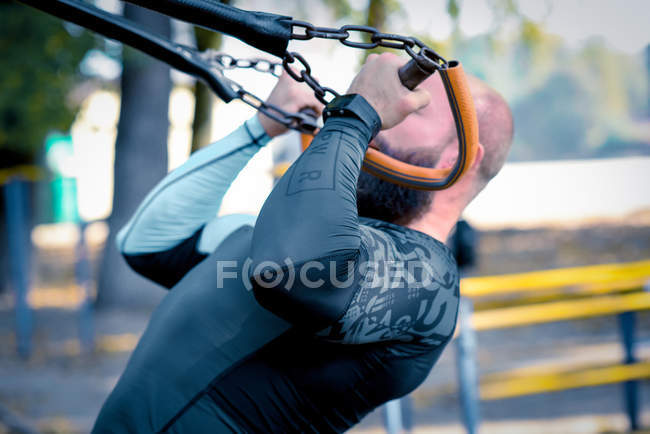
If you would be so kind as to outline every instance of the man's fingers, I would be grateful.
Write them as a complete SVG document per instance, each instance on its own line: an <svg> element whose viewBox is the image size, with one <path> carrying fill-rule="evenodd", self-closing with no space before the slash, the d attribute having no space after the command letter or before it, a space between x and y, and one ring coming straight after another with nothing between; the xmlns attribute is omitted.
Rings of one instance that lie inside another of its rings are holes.
<svg viewBox="0 0 650 434"><path fill-rule="evenodd" d="M320 115L324 107L322 103L315 97L314 93L310 90L305 89L303 93L302 91L297 101L297 104L300 109L305 108L310 108L314 110L318 115Z"/></svg>
<svg viewBox="0 0 650 434"><path fill-rule="evenodd" d="M397 106L393 116L389 116L388 119L382 118L382 122L384 129L390 128L400 122L410 114L428 105L431 99L429 93L423 89L416 89L401 98Z"/></svg>
<svg viewBox="0 0 650 434"><path fill-rule="evenodd" d="M407 96L407 99L411 105L412 111L416 111L427 106L430 102L431 98L430 94L425 89L417 88Z"/></svg>
<svg viewBox="0 0 650 434"><path fill-rule="evenodd" d="M322 109L318 108L318 107L310 105L303 105L305 106L301 106L298 112L302 112L307 114L312 115L316 118L317 118L321 115Z"/></svg>
<svg viewBox="0 0 650 434"><path fill-rule="evenodd" d="M367 55L366 62L367 62L371 61L378 57L379 55L375 53L374 53Z"/></svg>

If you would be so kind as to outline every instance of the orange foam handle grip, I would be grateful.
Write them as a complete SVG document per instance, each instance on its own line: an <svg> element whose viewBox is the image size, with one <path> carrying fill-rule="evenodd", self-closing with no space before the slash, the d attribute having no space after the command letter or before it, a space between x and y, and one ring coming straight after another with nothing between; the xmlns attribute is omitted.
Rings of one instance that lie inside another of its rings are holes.
<svg viewBox="0 0 650 434"><path fill-rule="evenodd" d="M448 68L440 71L447 92L448 98L456 126L459 145L459 157L463 147L464 147L465 158L461 165L458 177L462 176L472 165L475 159L479 142L479 128L475 105L470 90L468 81L461 64L455 61L451 61Z"/></svg>
<svg viewBox="0 0 650 434"><path fill-rule="evenodd" d="M300 138L301 136L301 147L302 151L306 150L314 136L310 135L312 134L301 133Z"/></svg>
<svg viewBox="0 0 650 434"><path fill-rule="evenodd" d="M412 165L388 156L373 148L368 148L362 167L365 171L386 181L410 188L424 190L438 190L446 188L452 185L471 167L476 155L478 143L478 123L474 104L466 77L462 67L458 61L450 61L448 67L439 69L447 95L452 113L456 126L459 148L458 158L453 167L442 169L429 168ZM303 151L309 144L311 137L303 135L302 141Z"/></svg>

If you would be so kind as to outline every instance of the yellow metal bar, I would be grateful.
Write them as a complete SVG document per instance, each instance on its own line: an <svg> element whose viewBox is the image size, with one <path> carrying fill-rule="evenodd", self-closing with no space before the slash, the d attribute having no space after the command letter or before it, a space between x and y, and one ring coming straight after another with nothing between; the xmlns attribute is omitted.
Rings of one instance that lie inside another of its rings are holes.
<svg viewBox="0 0 650 434"><path fill-rule="evenodd" d="M557 391L581 387L618 383L631 380L650 378L650 361L633 364L586 368L576 371L559 372L525 376L515 375L509 377L502 373L491 376L484 376L480 388L480 397L484 400L492 400L516 397L526 395Z"/></svg>
<svg viewBox="0 0 650 434"><path fill-rule="evenodd" d="M641 292L632 294L603 296L583 299L553 302L533 305L528 305L493 309L474 313L471 320L473 327L477 330L487 330L537 324L549 322L585 318L594 316L615 314L628 311L633 311L650 309L650 293Z"/></svg>
<svg viewBox="0 0 650 434"><path fill-rule="evenodd" d="M477 297L492 295L505 295L539 290L581 285L604 285L624 280L650 279L650 259L631 263L617 264L610 264L591 266L550 270L495 276L467 278L461 280L461 292L464 296Z"/></svg>
<svg viewBox="0 0 650 434"><path fill-rule="evenodd" d="M275 164L271 171L274 178L278 179L281 178L291 165L291 162L280 162L276 164Z"/></svg>
<svg viewBox="0 0 650 434"><path fill-rule="evenodd" d="M128 352L133 351L140 337L141 336L133 333L122 333L124 334L106 335L102 335L97 338L95 345L95 350L99 352L109 353ZM79 339L68 339L62 343L63 355L71 357L77 356L81 354L81 345Z"/></svg>
<svg viewBox="0 0 650 434"><path fill-rule="evenodd" d="M11 179L16 177L27 180L32 181L36 181L40 179L43 175L43 171L40 167L32 165L21 165L9 168L0 169L0 185L7 183Z"/></svg>
<svg viewBox="0 0 650 434"><path fill-rule="evenodd" d="M599 283L582 285L568 288L554 288L537 292L529 291L520 294L510 295L506 297L487 297L475 299L474 311L482 311L510 306L518 306L528 304L544 303L561 300L574 300L591 296L621 294L642 290L649 279L645 278L613 282Z"/></svg>
<svg viewBox="0 0 650 434"><path fill-rule="evenodd" d="M36 309L52 308L73 310L78 308L85 298L85 290L75 284L59 287L32 288L28 295L28 302L31 308Z"/></svg>

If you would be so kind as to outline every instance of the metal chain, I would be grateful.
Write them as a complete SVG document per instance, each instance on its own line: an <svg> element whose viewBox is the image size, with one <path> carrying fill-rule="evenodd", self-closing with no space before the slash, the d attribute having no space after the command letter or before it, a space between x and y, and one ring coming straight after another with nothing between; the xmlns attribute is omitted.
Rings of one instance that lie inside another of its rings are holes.
<svg viewBox="0 0 650 434"><path fill-rule="evenodd" d="M313 134L318 127L317 119L308 111L295 113L291 113L271 103L265 101L254 94L246 90L239 84L229 79L227 79L237 94L239 99L243 102L276 121L287 127L304 133ZM207 50L202 53L203 59L210 62L222 70L243 69L252 69L264 73L268 73L276 77L280 76L283 70L283 64L279 62L273 62L266 59L258 58L244 59L240 58L236 58L230 55L212 50Z"/></svg>
<svg viewBox="0 0 650 434"><path fill-rule="evenodd" d="M339 96L339 93L328 87L321 86L319 82L311 75L311 68L307 62L299 53L287 51L283 60L282 65L287 73L297 82L305 82L313 90L316 98L325 105L332 101L326 99L327 94L332 95L332 99ZM303 66L298 73L294 68L289 65L297 60Z"/></svg>
<svg viewBox="0 0 650 434"><path fill-rule="evenodd" d="M211 60L217 62L226 70L237 69L235 68L244 69L253 69L259 72L269 73L276 77L280 76L283 70L282 62L272 62L266 59L260 58L243 59L239 58L234 58L233 56L219 52L213 52Z"/></svg>
<svg viewBox="0 0 650 434"><path fill-rule="evenodd" d="M435 70L447 64L446 60L417 38L381 32L374 27L359 25L345 25L339 28L317 27L310 23L291 19L292 31L290 39L299 40L309 40L315 38L337 40L346 46L362 49L370 49L382 47L406 51L408 55L429 70ZM340 94L333 89L322 85L311 75L311 66L299 53L286 51L281 63L259 58L247 59L240 59L210 49L202 53L204 59L217 65L221 70L242 69L252 69L279 77L284 69L295 81L306 83L314 92L316 98L325 105ZM287 127L305 133L313 134L318 126L315 117L309 112L290 113L273 104L268 103L246 90L236 82L229 80L240 100ZM370 42L350 40L356 34L359 38L369 34ZM296 28L305 30L295 33Z"/></svg>
<svg viewBox="0 0 650 434"><path fill-rule="evenodd" d="M407 51L408 55L429 70L436 70L448 63L445 59L417 38L381 32L374 27L359 25L345 25L339 28L319 27L305 21L291 20L292 30L291 39L298 40L309 40L315 38L337 40L346 46L363 49L370 49L381 47ZM299 82L304 82L311 87L315 94L316 98L325 105L332 101L326 98L328 93L335 97L340 95L331 88L321 86L318 81L311 76L311 67L299 53L286 51L282 64L287 73L295 80ZM349 39L356 33L358 36L369 35L370 42L357 41ZM298 72L291 65L297 60L303 66ZM305 30L301 32L294 32L296 28Z"/></svg>

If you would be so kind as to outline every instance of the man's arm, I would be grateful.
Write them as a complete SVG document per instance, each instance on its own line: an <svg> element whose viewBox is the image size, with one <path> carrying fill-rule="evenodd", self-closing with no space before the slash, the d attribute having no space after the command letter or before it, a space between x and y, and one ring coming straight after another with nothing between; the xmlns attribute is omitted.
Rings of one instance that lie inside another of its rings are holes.
<svg viewBox="0 0 650 434"><path fill-rule="evenodd" d="M443 345L451 338L455 326L459 302L459 273L450 249L442 243L425 234L386 222L365 220L361 227L361 245L360 252L362 276L352 298L345 311L333 324L317 333L320 338L328 341L347 344L359 344L383 341L398 341L411 344L416 343L427 348Z"/></svg>
<svg viewBox="0 0 650 434"><path fill-rule="evenodd" d="M226 237L241 226L255 224L255 217L241 214L216 217L224 195L237 175L258 150L267 144L270 139L287 131L288 128L259 113L225 138L193 154L186 163L164 178L145 199L129 222L119 233L117 239L118 247L134 270L166 287L171 287L177 282L192 268L215 250ZM304 107L311 107L316 113L320 113L320 105L310 90L296 82L285 73L279 79L267 101L289 112L294 112Z"/></svg>
<svg viewBox="0 0 650 434"><path fill-rule="evenodd" d="M187 162L166 176L147 196L127 225L117 235L118 248L132 268L139 273L168 288L172 286L192 268L212 252L229 233L245 224L254 224L254 216L238 215L216 218L225 192L246 163L270 140L256 115L224 138L193 154Z"/></svg>
<svg viewBox="0 0 650 434"><path fill-rule="evenodd" d="M359 282L346 285L337 282L348 281L347 276L354 275L360 277L358 266L362 242L356 204L356 185L365 151L374 134L372 116L386 129L397 124L410 113L428 104L428 94L423 91L411 92L399 83L397 71L402 62L395 55L371 56L347 92L360 94L367 101L364 116L369 117L366 122L350 117L330 117L310 146L290 168L276 186L263 206L254 231L251 254L253 260L250 274L256 298L265 307L287 320L313 331L327 327L342 316Z"/></svg>

